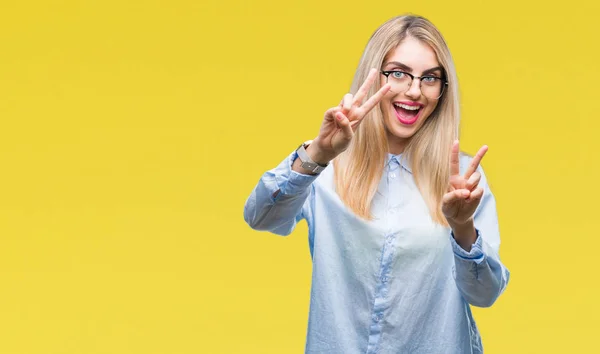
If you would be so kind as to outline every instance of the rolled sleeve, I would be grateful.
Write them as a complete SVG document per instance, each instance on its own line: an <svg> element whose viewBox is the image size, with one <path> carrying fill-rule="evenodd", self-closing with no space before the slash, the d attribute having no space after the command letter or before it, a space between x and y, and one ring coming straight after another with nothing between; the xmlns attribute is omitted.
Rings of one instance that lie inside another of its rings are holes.
<svg viewBox="0 0 600 354"><path fill-rule="evenodd" d="M292 166L298 154L294 151L289 157L286 165L286 169L277 179L277 183L280 191L279 195L286 195L290 196L302 193L314 182L318 175L313 175L303 174L296 171L292 170Z"/></svg>
<svg viewBox="0 0 600 354"><path fill-rule="evenodd" d="M312 194L314 187L310 186L318 176L302 174L292 170L292 165L298 154L293 152L280 162L278 166L264 173L250 195L245 204L244 211L244 219L254 230L269 231L279 235L289 235L294 229L298 221L304 217L303 207Z"/></svg>
<svg viewBox="0 0 600 354"><path fill-rule="evenodd" d="M476 240L472 245L471 250L468 252L461 247L455 240L453 232L451 232L451 243L453 251L455 256L462 260L467 261L472 261L476 263L476 264L480 264L484 259L483 245L482 242L483 242L478 229L476 229L477 236Z"/></svg>

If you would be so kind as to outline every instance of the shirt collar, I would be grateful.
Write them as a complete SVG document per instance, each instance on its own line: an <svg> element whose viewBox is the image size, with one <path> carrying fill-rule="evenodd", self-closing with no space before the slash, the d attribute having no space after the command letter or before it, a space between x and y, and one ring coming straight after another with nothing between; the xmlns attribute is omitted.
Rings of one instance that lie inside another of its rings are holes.
<svg viewBox="0 0 600 354"><path fill-rule="evenodd" d="M412 171L410 167L410 162L406 156L403 156L403 154L398 154L396 155L389 153L387 155L386 167L390 170L393 170L400 166L412 174Z"/></svg>

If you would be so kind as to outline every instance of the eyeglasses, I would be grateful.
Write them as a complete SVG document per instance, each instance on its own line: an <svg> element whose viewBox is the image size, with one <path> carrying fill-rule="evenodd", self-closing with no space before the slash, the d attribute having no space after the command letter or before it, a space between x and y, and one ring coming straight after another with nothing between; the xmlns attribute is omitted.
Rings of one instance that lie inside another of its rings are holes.
<svg viewBox="0 0 600 354"><path fill-rule="evenodd" d="M391 84L391 91L399 93L403 93L410 89L414 79L418 79L420 82L420 90L425 97L432 99L437 99L441 97L448 82L443 78L437 77L432 75L428 75L420 77L415 76L409 73L402 71L392 70L394 71L380 71L386 78L386 83Z"/></svg>

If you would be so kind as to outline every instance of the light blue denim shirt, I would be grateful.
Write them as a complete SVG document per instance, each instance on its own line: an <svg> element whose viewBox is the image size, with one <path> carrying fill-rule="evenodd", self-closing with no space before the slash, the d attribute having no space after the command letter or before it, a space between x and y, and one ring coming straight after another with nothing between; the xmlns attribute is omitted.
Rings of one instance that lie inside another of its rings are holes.
<svg viewBox="0 0 600 354"><path fill-rule="evenodd" d="M482 342L469 306L490 307L503 292L509 280L509 272L499 259L500 240L495 202L482 169L480 185L484 188L484 195L473 217L478 236L470 252L466 252L454 240L450 229L436 224L431 219L425 203L414 182L409 165L398 155L389 154L383 175L372 205L373 220L365 222L344 205L335 192L332 165L317 176L301 175L290 168L297 154L293 151L283 162L263 175L247 200L244 211L245 221L254 229L288 236L300 220L305 219L308 225L309 246L313 267L309 319L305 353L373 354L426 353L483 353ZM466 170L471 157L460 157L461 174Z"/></svg>

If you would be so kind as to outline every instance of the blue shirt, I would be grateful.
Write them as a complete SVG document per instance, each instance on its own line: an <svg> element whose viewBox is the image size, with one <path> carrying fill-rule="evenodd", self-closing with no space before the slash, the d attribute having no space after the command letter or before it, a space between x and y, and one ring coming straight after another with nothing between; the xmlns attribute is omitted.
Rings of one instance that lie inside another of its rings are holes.
<svg viewBox="0 0 600 354"><path fill-rule="evenodd" d="M332 165L316 176L300 174L290 168L297 155L293 152L275 168L263 175L247 200L244 211L244 219L253 229L267 231L280 235L289 235L300 220L305 219L308 225L309 246L313 267L309 319L305 353L373 354L426 353L483 353L482 341L469 305L487 307L492 305L505 289L509 279L509 271L501 262L498 254L500 242L495 200L481 167L477 170L482 174L480 184L485 192L473 218L478 237L468 253L455 242L450 228L438 225L431 220L427 206L416 186L408 163L399 155L388 154L388 160L372 206L373 220L367 221L358 217L345 206L335 191ZM471 157L460 155L461 174L466 170Z"/></svg>

